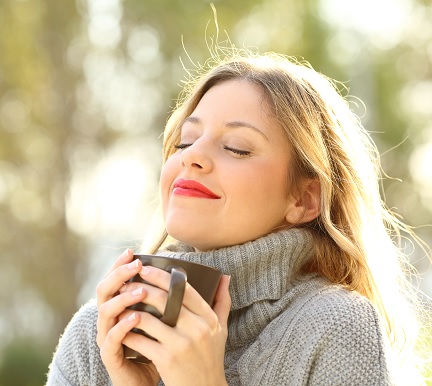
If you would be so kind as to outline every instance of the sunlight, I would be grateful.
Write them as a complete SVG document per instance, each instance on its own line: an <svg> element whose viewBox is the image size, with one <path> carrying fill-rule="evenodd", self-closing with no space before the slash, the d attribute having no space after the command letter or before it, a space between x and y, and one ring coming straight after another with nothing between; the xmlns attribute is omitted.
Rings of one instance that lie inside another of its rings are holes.
<svg viewBox="0 0 432 386"><path fill-rule="evenodd" d="M355 1L335 0L325 0L320 3L320 12L329 23L334 26L338 25L347 30L354 30L369 36L372 44L382 49L388 49L398 43L401 34L409 21L407 14L411 11L412 3L410 0L382 0L378 1L372 0Z"/></svg>
<svg viewBox="0 0 432 386"><path fill-rule="evenodd" d="M115 48L120 41L121 35L120 23L122 16L122 9L121 2L117 0L88 0L88 7L89 19L88 28L88 32L91 43L100 48Z"/></svg>
<svg viewBox="0 0 432 386"><path fill-rule="evenodd" d="M155 153L155 147L138 141L117 144L96 166L89 171L76 173L72 179L67 205L67 221L71 228L78 233L88 237L106 234L114 234L119 238L143 237L142 232L147 225L146 220L151 217L157 190L158 179L156 173L158 159L152 159L151 154Z"/></svg>

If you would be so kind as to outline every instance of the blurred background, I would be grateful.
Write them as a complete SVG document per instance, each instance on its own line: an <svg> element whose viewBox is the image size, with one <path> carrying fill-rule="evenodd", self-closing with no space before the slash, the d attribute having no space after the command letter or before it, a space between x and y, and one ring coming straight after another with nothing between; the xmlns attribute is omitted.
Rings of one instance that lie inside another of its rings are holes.
<svg viewBox="0 0 432 386"><path fill-rule="evenodd" d="M208 59L207 42L217 33L209 0L0 0L0 279L3 289L0 293L0 386L43 385L52 353L65 326L79 306L95 295L95 286L116 257L127 247L136 248L152 229L151 220L156 212L158 176L161 164L161 133L185 75L180 58L187 69ZM389 205L409 224L418 227L417 234L432 245L432 194L432 5L430 0L214 0L222 41L228 36L236 46L283 53L310 61L315 69L346 84L365 104L353 103L353 107L377 142L388 178L383 181L383 192ZM419 272L418 286L427 294L432 295L432 276L429 263L421 249L411 249L411 260Z"/></svg>

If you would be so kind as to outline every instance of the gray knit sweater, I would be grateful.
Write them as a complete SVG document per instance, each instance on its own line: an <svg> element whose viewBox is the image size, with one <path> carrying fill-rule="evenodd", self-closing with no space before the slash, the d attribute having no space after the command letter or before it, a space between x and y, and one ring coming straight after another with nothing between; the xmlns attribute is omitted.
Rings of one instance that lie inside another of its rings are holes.
<svg viewBox="0 0 432 386"><path fill-rule="evenodd" d="M226 377L229 385L266 386L290 385L294 386L307 385L331 386L354 385L374 386L391 384L389 376L379 318L374 308L367 299L354 292L350 292L317 276L309 275L299 279L295 274L297 266L312 254L312 238L306 230L297 229L274 233L243 245L224 248L208 252L195 252L189 247L180 244L160 253L166 255L212 266L231 276L230 292L232 299L232 308L229 320L229 332L226 346L225 365ZM50 368L47 386L91 385L98 386L112 385L101 360L96 342L97 309L94 300L82 307L71 321L61 339Z"/></svg>

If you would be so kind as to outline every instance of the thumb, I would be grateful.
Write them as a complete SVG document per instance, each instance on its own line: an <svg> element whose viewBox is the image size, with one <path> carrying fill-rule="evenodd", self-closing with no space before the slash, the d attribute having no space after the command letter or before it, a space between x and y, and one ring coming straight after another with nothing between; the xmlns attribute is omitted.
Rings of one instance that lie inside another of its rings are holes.
<svg viewBox="0 0 432 386"><path fill-rule="evenodd" d="M220 324L227 333L227 323L230 310L231 306L231 298L229 292L230 275L223 275L221 279L216 293L215 298L213 309L217 316Z"/></svg>

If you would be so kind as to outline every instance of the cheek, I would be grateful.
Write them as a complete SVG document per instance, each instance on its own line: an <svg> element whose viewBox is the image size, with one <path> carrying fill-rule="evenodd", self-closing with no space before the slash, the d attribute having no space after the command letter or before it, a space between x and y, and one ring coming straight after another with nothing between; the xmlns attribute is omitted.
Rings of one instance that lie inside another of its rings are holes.
<svg viewBox="0 0 432 386"><path fill-rule="evenodd" d="M281 169L279 164L266 163L245 174L238 178L237 190L235 194L239 199L237 201L244 212L250 212L250 208L254 208L255 216L261 217L263 221L270 218L284 216L289 198L289 187L287 169Z"/></svg>
<svg viewBox="0 0 432 386"><path fill-rule="evenodd" d="M248 195L252 198L258 199L262 198L266 199L275 198L286 198L288 195L288 177L285 167L283 170L278 163L274 163L268 162L269 163L264 163L253 168L248 173L244 173L237 178L238 181L243 180L238 185L239 190L242 190L244 195L247 197Z"/></svg>
<svg viewBox="0 0 432 386"><path fill-rule="evenodd" d="M178 173L180 166L178 158L175 153L168 159L162 167L160 179L160 193L162 201L162 205L164 212L168 203L169 195L171 187Z"/></svg>

